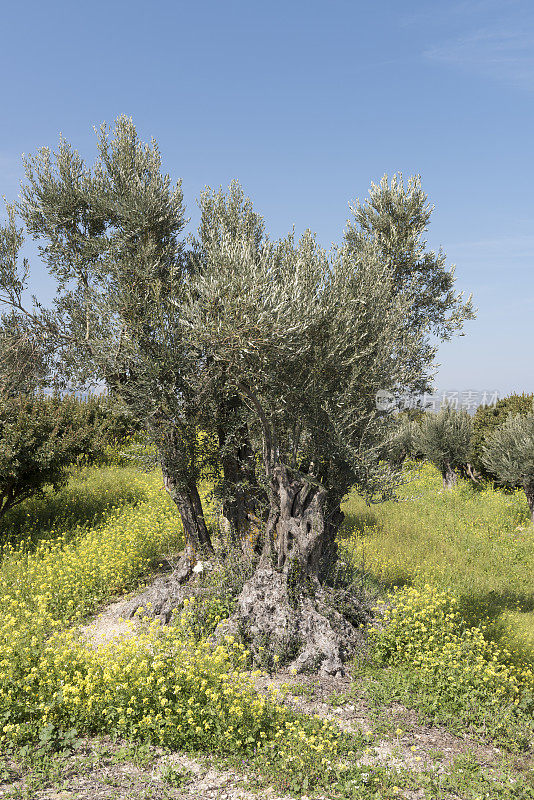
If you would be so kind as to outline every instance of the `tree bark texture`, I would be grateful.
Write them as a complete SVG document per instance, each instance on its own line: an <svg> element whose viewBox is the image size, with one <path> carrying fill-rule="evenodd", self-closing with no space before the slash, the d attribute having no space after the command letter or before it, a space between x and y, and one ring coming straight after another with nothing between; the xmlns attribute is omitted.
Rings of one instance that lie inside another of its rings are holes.
<svg viewBox="0 0 534 800"><path fill-rule="evenodd" d="M344 596L341 604L320 580L333 556L336 530L343 518L341 512L327 514L327 493L325 489L289 472L285 466L275 466L271 478L270 514L265 528L263 551L255 573L246 583L238 599L236 611L229 621L221 625L221 632L237 632L246 641L256 663L264 664L266 653L299 672L319 670L329 674L343 673L343 664L354 652L363 637L358 627L369 617L366 610L354 597ZM346 606L342 613L340 605Z"/></svg>
<svg viewBox="0 0 534 800"><path fill-rule="evenodd" d="M223 455L222 462L224 481L224 489L226 496L222 504L220 523L222 531L228 536L231 545L239 547L247 556L254 557L257 552L261 523L258 517L259 512L260 490L256 477L254 465L254 454L248 438L248 432L244 425L238 433L238 437L243 441L241 445ZM223 445L226 431L219 429L219 442Z"/></svg>
<svg viewBox="0 0 534 800"><path fill-rule="evenodd" d="M457 475L455 471L448 462L443 473L443 485L444 489L451 490L457 483Z"/></svg>
<svg viewBox="0 0 534 800"><path fill-rule="evenodd" d="M323 487L281 466L275 466L271 474L269 518L263 528L263 546L254 573L245 583L237 599L234 614L219 625L214 636L215 642L228 634L236 634L248 647L256 665L274 667L287 664L298 672L322 672L328 674L344 674L344 664L364 643L363 626L373 617L366 602L348 591L330 588L324 580L333 565L337 554L335 538L343 517L337 500L332 501ZM166 487L179 509L185 525L187 547L172 576L162 578L128 606L126 613L131 616L141 604L164 623L170 620L173 610L182 606L185 598L195 591L194 567L197 554L212 548L202 516L198 512L200 497L180 487L164 472Z"/></svg>
<svg viewBox="0 0 534 800"><path fill-rule="evenodd" d="M163 466L162 471L165 488L177 506L182 520L186 545L196 553L213 552L213 548L209 532L206 525L200 498L196 484L185 486L177 482L173 475Z"/></svg>

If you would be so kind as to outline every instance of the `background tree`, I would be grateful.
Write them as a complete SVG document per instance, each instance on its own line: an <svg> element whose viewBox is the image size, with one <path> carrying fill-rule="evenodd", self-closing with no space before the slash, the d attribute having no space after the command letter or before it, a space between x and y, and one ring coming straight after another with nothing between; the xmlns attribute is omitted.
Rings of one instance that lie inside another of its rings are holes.
<svg viewBox="0 0 534 800"><path fill-rule="evenodd" d="M508 417L504 423L488 436L482 447L482 460L487 469L493 474L497 475L499 482L509 486L522 486L525 492L532 520L534 523L534 413L526 415L517 414Z"/></svg>
<svg viewBox="0 0 534 800"><path fill-rule="evenodd" d="M30 234L39 241L41 255L58 286L58 294L52 312L26 312L19 303L20 288L6 277L2 283L5 299L21 320L26 316L56 354L63 375L73 382L104 381L110 391L148 431L159 452L165 486L180 510L187 542L195 551L212 548L198 492L199 465L197 436L201 411L188 385L187 376L196 370L195 355L186 349L180 317L180 300L185 269L182 246L178 237L185 223L181 185L171 186L170 177L161 173L161 157L154 141L149 146L140 142L131 119L120 117L112 132L102 126L98 139L98 159L91 170L63 138L55 155L45 148L25 160L26 178L18 210Z"/></svg>
<svg viewBox="0 0 534 800"><path fill-rule="evenodd" d="M0 517L27 498L43 492L45 487L49 486L56 490L67 481L70 467L82 457L86 462L101 455L106 438L106 424L103 416L95 416L89 405L72 398L16 395L16 397L0 397Z"/></svg>
<svg viewBox="0 0 534 800"><path fill-rule="evenodd" d="M474 471L475 478L488 480L499 481L499 476L495 473L490 471L484 464L482 458L483 448L488 437L509 417L517 414L526 415L534 413L534 394L521 393L523 394L512 394L497 401L493 406L479 406L473 418L473 431L469 459Z"/></svg>
<svg viewBox="0 0 534 800"><path fill-rule="evenodd" d="M402 413L396 417L394 426L388 446L388 460L395 465L401 465L406 459L420 457L423 455L418 449L416 445L416 437L418 429L417 421L410 419L406 414Z"/></svg>
<svg viewBox="0 0 534 800"><path fill-rule="evenodd" d="M414 444L423 453L425 457L435 465L442 475L444 488L451 489L457 483L457 473L467 462L469 454L472 429L472 419L465 410L456 411L445 405L437 414L427 412L421 423L414 432Z"/></svg>

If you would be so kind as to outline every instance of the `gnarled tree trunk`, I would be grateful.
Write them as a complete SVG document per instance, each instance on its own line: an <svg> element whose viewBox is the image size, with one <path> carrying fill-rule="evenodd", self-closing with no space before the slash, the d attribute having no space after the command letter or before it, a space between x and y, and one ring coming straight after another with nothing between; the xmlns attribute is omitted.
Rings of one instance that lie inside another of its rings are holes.
<svg viewBox="0 0 534 800"><path fill-rule="evenodd" d="M177 481L173 474L163 465L162 471L165 488L177 506L182 520L186 547L198 554L213 551L210 535L206 525L201 502L197 487L195 483L186 486Z"/></svg>
<svg viewBox="0 0 534 800"><path fill-rule="evenodd" d="M327 492L323 487L289 471L285 466L279 465L273 469L271 477L270 511L265 530L262 555L254 574L246 583L238 599L236 610L232 618L221 626L221 632L238 632L244 639L257 663L264 663L265 652L300 672L320 670L330 674L342 673L344 663L354 652L362 637L357 627L369 617L366 609L353 598L344 595L344 614L339 609L340 594L335 598L321 581L335 552L335 535L342 518L341 512L327 514Z"/></svg>
<svg viewBox="0 0 534 800"><path fill-rule="evenodd" d="M531 520L534 526L534 482L524 484L524 489L528 504L531 515Z"/></svg>
<svg viewBox="0 0 534 800"><path fill-rule="evenodd" d="M457 475L455 471L448 462L444 469L443 476L443 485L444 489L451 490L457 483Z"/></svg>

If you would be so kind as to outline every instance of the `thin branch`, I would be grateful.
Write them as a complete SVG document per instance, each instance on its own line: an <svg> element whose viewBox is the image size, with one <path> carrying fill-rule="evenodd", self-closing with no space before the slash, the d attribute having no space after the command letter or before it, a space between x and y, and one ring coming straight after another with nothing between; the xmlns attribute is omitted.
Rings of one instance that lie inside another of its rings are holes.
<svg viewBox="0 0 534 800"><path fill-rule="evenodd" d="M276 439L276 435L272 427L269 423L264 409L259 399L250 387L243 383L239 383L238 387L251 402L258 415L264 432L264 461L267 475L271 475L275 463L278 459L278 447Z"/></svg>

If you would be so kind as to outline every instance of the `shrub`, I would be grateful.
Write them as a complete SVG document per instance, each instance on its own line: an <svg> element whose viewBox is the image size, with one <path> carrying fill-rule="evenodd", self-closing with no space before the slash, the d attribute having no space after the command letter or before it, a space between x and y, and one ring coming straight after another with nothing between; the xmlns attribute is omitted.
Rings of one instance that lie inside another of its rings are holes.
<svg viewBox="0 0 534 800"><path fill-rule="evenodd" d="M135 442L141 447L145 446L145 439L142 434L140 423L126 410L121 407L112 397L105 395L93 395L84 400L68 396L62 399L62 403L68 404L75 419L82 429L86 429L90 435L86 438L85 445L84 459L86 463L105 463L116 462L115 454ZM127 465L129 459L125 459L123 463Z"/></svg>
<svg viewBox="0 0 534 800"><path fill-rule="evenodd" d="M94 431L87 425L80 424L77 406L69 401L33 396L2 398L0 405L0 516L25 499L41 492L46 485L51 485L56 489L66 481L69 466L83 454L94 437Z"/></svg>
<svg viewBox="0 0 534 800"><path fill-rule="evenodd" d="M526 415L534 411L534 394L513 394L498 401L494 406L479 406L473 418L473 428L469 458L469 462L477 473L485 480L498 480L497 474L483 464L482 457L482 450L488 436L498 427L504 423L508 416L516 414Z"/></svg>
<svg viewBox="0 0 534 800"><path fill-rule="evenodd" d="M65 483L71 466L82 461L88 463L105 461L109 445L125 439L135 427L134 421L116 407L110 399L93 397L86 401L81 401L73 397L25 395L0 398L0 517L27 498L42 492L45 486L52 486L56 490Z"/></svg>

